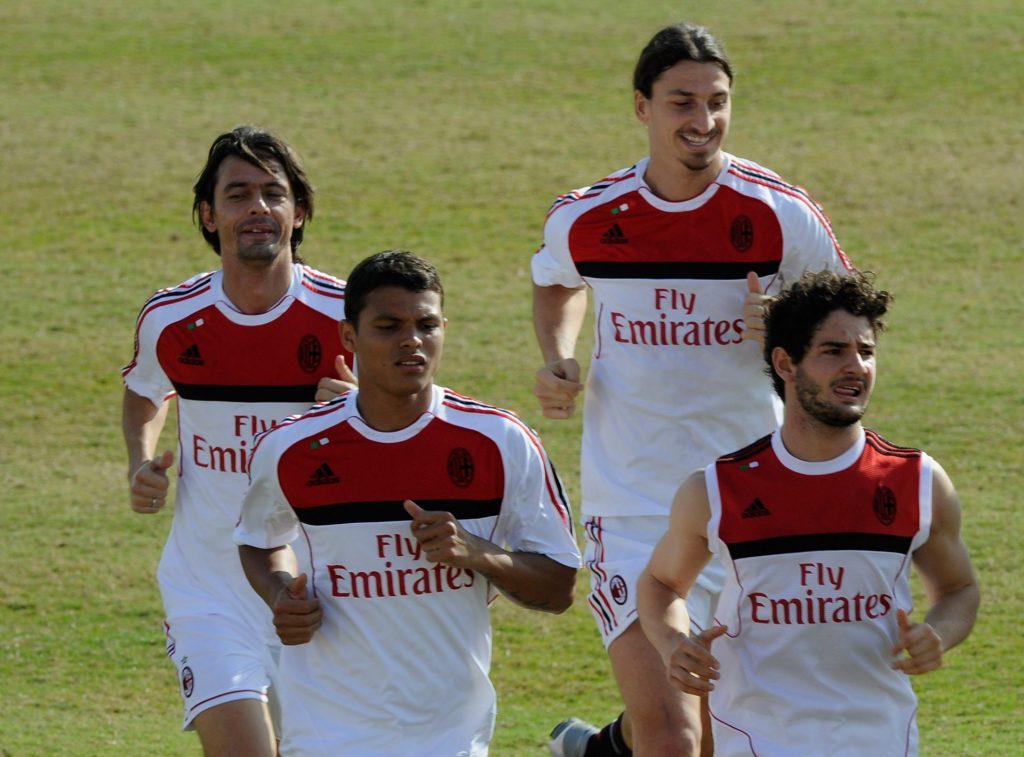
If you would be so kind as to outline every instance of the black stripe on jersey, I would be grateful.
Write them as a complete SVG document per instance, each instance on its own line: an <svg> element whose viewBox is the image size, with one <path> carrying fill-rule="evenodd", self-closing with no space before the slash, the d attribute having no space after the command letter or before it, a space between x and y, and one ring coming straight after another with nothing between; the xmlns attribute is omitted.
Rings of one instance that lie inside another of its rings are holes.
<svg viewBox="0 0 1024 757"><path fill-rule="evenodd" d="M921 452L919 449L899 446L892 443L882 437L875 432L870 430L866 430L865 438L867 443L881 454L891 456L909 458L921 457Z"/></svg>
<svg viewBox="0 0 1024 757"><path fill-rule="evenodd" d="M745 280L748 271L753 271L760 276L770 276L778 273L780 266L780 260L762 262L695 262L673 261L649 262L625 261L583 261L575 263L580 276L599 279L679 279L702 280Z"/></svg>
<svg viewBox="0 0 1024 757"><path fill-rule="evenodd" d="M346 290L345 284L321 272L315 272L311 269L303 267L303 278L309 282L311 286L339 293L344 296Z"/></svg>
<svg viewBox="0 0 1024 757"><path fill-rule="evenodd" d="M768 447L771 443L771 434L761 438L747 446L737 451L722 456L717 460L724 463L729 462L737 462L748 458L754 456Z"/></svg>
<svg viewBox="0 0 1024 757"><path fill-rule="evenodd" d="M782 190L800 195L817 207L804 188L787 182L780 177L762 170L757 170L750 166L745 165L739 162L733 162L730 168L734 169L738 172L751 179L776 186Z"/></svg>
<svg viewBox="0 0 1024 757"><path fill-rule="evenodd" d="M732 560L754 557L805 552L850 550L855 551L884 552L907 554L910 548L912 537L869 533L825 533L779 537L727 544Z"/></svg>
<svg viewBox="0 0 1024 757"><path fill-rule="evenodd" d="M403 505L403 500L391 500L389 501L369 501L337 503L313 507L294 508L295 514L302 523L309 525L325 525L403 521L412 520ZM463 520L498 516L501 508L502 498L482 500L473 499L463 500L437 500L419 499L413 500L424 510L450 512L456 519Z"/></svg>
<svg viewBox="0 0 1024 757"><path fill-rule="evenodd" d="M183 282L180 284L166 289L162 289L153 294L146 303L146 307L153 303L166 299L183 298L197 293L197 290L209 284L213 276L213 272L199 275L196 279L190 282Z"/></svg>
<svg viewBox="0 0 1024 757"><path fill-rule="evenodd" d="M187 400L233 402L295 402L313 404L317 388L317 384L289 385L209 385L174 382L174 386L180 398Z"/></svg>

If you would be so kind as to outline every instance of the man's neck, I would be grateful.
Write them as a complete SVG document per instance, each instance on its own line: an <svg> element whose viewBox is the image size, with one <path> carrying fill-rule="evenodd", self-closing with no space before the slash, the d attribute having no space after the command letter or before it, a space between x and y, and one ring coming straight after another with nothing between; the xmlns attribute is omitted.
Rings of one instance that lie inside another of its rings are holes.
<svg viewBox="0 0 1024 757"><path fill-rule="evenodd" d="M856 444L862 432L860 421L844 427L834 427L805 416L793 417L787 412L781 431L782 441L787 451L796 458L808 462L821 462L837 458Z"/></svg>
<svg viewBox="0 0 1024 757"><path fill-rule="evenodd" d="M225 261L223 283L223 288L225 295L235 308L244 314L259 314L267 312L283 298L292 285L292 264L290 259L277 261L268 266L260 267Z"/></svg>
<svg viewBox="0 0 1024 757"><path fill-rule="evenodd" d="M430 409L433 396L433 384L419 394L398 397L369 387L360 387L357 394L357 409L364 422L375 430L385 432L394 432L408 427Z"/></svg>
<svg viewBox="0 0 1024 757"><path fill-rule="evenodd" d="M724 166L724 157L720 151L715 160L705 169L698 171L692 170L678 163L656 163L652 157L646 168L643 179L651 191L661 199L671 202L681 202L699 196L714 182Z"/></svg>

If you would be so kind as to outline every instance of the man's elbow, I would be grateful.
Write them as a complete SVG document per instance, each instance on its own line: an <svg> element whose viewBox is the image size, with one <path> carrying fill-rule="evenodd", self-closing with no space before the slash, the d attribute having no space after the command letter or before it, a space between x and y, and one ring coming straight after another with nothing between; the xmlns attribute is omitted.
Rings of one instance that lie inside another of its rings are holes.
<svg viewBox="0 0 1024 757"><path fill-rule="evenodd" d="M562 614L571 607L575 599L575 592L577 569L566 566L560 566L559 575L552 583L557 586L552 593L552 600L547 610L554 614Z"/></svg>

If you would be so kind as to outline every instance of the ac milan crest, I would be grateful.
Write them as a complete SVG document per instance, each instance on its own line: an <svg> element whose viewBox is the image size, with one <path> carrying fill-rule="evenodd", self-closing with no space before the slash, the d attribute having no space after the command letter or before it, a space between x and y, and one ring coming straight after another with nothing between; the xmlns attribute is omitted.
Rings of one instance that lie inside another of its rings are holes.
<svg viewBox="0 0 1024 757"><path fill-rule="evenodd" d="M624 605L628 598L628 589L625 580L619 575L614 575L609 582L609 587L612 598L618 605Z"/></svg>
<svg viewBox="0 0 1024 757"><path fill-rule="evenodd" d="M298 350L298 362L303 371L307 373L312 373L318 369L321 363L322 357L322 348L319 340L315 335L309 334L301 339Z"/></svg>
<svg viewBox="0 0 1024 757"><path fill-rule="evenodd" d="M194 677L190 667L186 666L182 668L181 677L183 695L187 698L191 697L194 689Z"/></svg>
<svg viewBox="0 0 1024 757"><path fill-rule="evenodd" d="M448 460L448 474L453 484L459 487L466 487L470 485L474 477L475 469L473 460L469 452L463 448L455 448L450 454Z"/></svg>
<svg viewBox="0 0 1024 757"><path fill-rule="evenodd" d="M882 524L887 526L892 524L896 517L897 508L896 499L894 493L890 488L883 486L879 486L876 491L874 499L873 507L875 515Z"/></svg>
<svg viewBox="0 0 1024 757"><path fill-rule="evenodd" d="M737 251L742 252L746 252L753 246L754 238L754 231L752 222L748 216L741 215L734 218L731 227L730 235L732 244Z"/></svg>

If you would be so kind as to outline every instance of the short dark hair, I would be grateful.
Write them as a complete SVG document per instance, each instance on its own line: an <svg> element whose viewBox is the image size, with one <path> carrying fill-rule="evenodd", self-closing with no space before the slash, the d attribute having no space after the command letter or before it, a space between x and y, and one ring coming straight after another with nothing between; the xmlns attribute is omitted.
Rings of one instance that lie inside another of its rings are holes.
<svg viewBox="0 0 1024 757"><path fill-rule="evenodd" d="M312 219L314 212L314 189L307 176L300 157L288 144L268 131L254 125L242 125L217 137L210 148L207 161L194 186L193 218L197 223L204 237L218 255L221 251L217 233L207 230L200 219L200 204L206 201L212 208L220 165L228 156L236 156L269 173L274 173L270 163L277 163L288 178L297 206L304 209L304 224L292 231L291 239L292 257L295 262L303 262L296 251L302 241L305 226Z"/></svg>
<svg viewBox="0 0 1024 757"><path fill-rule="evenodd" d="M665 27L657 32L648 43L641 53L634 69L633 81L634 89L642 93L648 99L652 96L653 84L663 72L682 61L692 61L700 63L713 63L719 66L727 76L731 86L733 79L733 71L727 55L718 40L706 28L683 22Z"/></svg>
<svg viewBox="0 0 1024 757"><path fill-rule="evenodd" d="M854 271L846 275L828 271L806 273L771 304L765 316L765 337L763 351L767 374L771 377L776 392L784 398L784 382L774 369L772 358L773 349L780 346L797 365L802 361L816 332L831 313L837 310L844 310L852 315L865 317L876 335L884 329L882 318L887 312L893 298L888 292L873 288L873 274Z"/></svg>
<svg viewBox="0 0 1024 757"><path fill-rule="evenodd" d="M443 306L444 290L438 271L430 262L409 251L392 249L374 254L360 262L353 270L347 280L344 311L346 320L356 329L359 315L366 305L366 301L370 293L382 287L397 287L413 292L433 291L439 294Z"/></svg>

